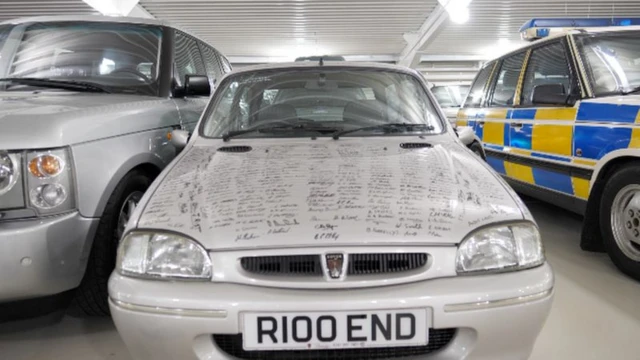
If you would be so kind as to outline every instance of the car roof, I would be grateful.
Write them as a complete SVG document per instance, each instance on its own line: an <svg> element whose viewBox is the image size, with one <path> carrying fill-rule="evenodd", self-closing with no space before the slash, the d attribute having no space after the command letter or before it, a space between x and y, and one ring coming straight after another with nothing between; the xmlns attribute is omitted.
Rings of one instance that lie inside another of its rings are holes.
<svg viewBox="0 0 640 360"><path fill-rule="evenodd" d="M236 68L229 74L234 74L266 70L308 69L317 68L315 69L333 68L342 68L365 69L375 69L402 72L415 75L420 77L419 73L415 70L407 67L393 64L378 63L339 61L325 61L322 66L317 62L305 61L301 62L276 63L248 66Z"/></svg>

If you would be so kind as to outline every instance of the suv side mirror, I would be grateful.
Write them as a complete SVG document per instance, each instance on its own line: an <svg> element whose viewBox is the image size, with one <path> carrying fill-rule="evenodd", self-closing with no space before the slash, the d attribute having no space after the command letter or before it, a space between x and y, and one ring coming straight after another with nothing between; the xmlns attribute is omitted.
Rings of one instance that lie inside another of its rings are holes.
<svg viewBox="0 0 640 360"><path fill-rule="evenodd" d="M171 139L170 141L173 146L179 151L180 151L185 148L189 140L190 136L189 132L184 130L176 130L178 129L171 131Z"/></svg>
<svg viewBox="0 0 640 360"><path fill-rule="evenodd" d="M195 75L185 75L185 79L184 92L185 96L209 96L211 93L211 88L209 80L207 76Z"/></svg>
<svg viewBox="0 0 640 360"><path fill-rule="evenodd" d="M570 96L566 92L563 84L542 84L534 87L532 97L532 103L535 104L558 105L567 105L569 101Z"/></svg>

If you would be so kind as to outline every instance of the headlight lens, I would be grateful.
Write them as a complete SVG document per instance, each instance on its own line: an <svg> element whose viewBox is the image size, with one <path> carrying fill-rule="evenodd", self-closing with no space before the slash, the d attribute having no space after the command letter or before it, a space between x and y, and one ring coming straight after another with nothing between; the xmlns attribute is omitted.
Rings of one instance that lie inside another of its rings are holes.
<svg viewBox="0 0 640 360"><path fill-rule="evenodd" d="M205 280L211 279L211 260L206 250L199 244L193 240L176 234L132 232L124 237L119 247L118 252L116 268L119 273L126 276L163 279L182 279Z"/></svg>
<svg viewBox="0 0 640 360"><path fill-rule="evenodd" d="M59 157L54 155L48 154L42 154L44 155L39 155L30 160L28 167L30 173L34 176L38 178L47 178L54 177L60 174L64 169L65 164L63 160Z"/></svg>
<svg viewBox="0 0 640 360"><path fill-rule="evenodd" d="M544 253L538 229L533 223L520 223L516 224L492 227L479 230L473 233L459 245L456 261L456 269L458 273L465 273L494 271L512 271L525 269L541 265L545 260Z"/></svg>
<svg viewBox="0 0 640 360"><path fill-rule="evenodd" d="M20 174L19 163L8 152L4 151L0 151L0 195L7 193L12 189L17 182Z"/></svg>
<svg viewBox="0 0 640 360"><path fill-rule="evenodd" d="M58 184L45 184L38 187L30 191L30 199L33 204L39 208L44 209L51 209L56 207L62 204L67 198L67 193L65 189L62 185Z"/></svg>
<svg viewBox="0 0 640 360"><path fill-rule="evenodd" d="M42 215L49 215L71 210L75 208L75 185L72 171L71 160L71 156L68 148L46 150L29 152L28 151L26 160L28 185L28 198L32 206Z"/></svg>

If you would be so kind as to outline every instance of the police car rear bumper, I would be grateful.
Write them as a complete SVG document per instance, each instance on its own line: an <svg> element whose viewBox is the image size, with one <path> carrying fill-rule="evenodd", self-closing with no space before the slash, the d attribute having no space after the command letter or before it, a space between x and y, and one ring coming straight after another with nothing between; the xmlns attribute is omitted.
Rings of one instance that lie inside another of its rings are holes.
<svg viewBox="0 0 640 360"><path fill-rule="evenodd" d="M403 285L353 290L299 290L266 288L243 285L218 283L149 281L124 277L114 273L109 281L110 307L115 324L133 357L137 359L238 359L220 349L212 335L237 334L243 333L242 314L248 312L312 312L359 311L405 309L427 309L430 329L456 329L455 335L448 344L438 351L416 359L474 359L478 360L527 359L550 310L553 296L554 277L549 264L537 268L513 273L438 279Z"/></svg>

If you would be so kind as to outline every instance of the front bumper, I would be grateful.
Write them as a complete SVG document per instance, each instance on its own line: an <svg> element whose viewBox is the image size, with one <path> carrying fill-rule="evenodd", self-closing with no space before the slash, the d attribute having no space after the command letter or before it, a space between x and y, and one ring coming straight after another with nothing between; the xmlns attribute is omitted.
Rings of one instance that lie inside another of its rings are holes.
<svg viewBox="0 0 640 360"><path fill-rule="evenodd" d="M85 218L76 213L62 215L36 219L14 220L0 222L0 302L5 302L39 297L56 294L77 287L80 283L84 273L92 239L98 224L98 220Z"/></svg>
<svg viewBox="0 0 640 360"><path fill-rule="evenodd" d="M437 279L395 286L349 290L294 290L219 283L149 281L124 277L113 273L109 283L110 305L112 316L121 336L135 359L235 359L221 350L213 340L212 334L242 334L242 313L247 312L327 312L345 310L367 310L427 308L432 329L457 328L456 334L446 347L432 354L412 359L441 359L510 360L527 359L550 310L553 294L553 274L549 264L537 268L515 273Z"/></svg>

